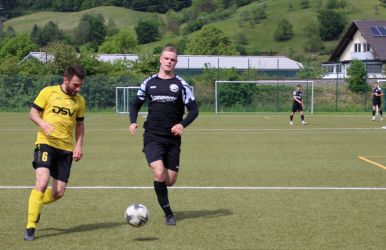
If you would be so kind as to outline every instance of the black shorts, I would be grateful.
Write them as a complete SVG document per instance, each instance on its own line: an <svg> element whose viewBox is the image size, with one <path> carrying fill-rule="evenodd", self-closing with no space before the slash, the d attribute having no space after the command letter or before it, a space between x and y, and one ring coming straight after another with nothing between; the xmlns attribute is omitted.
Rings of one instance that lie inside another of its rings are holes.
<svg viewBox="0 0 386 250"><path fill-rule="evenodd" d="M55 148L46 144L37 144L34 153L34 159L32 164L35 169L40 167L44 167L50 169L50 175L54 178L61 181L67 183L70 175L71 168L73 157L72 159L73 154L71 151L67 151Z"/></svg>
<svg viewBox="0 0 386 250"><path fill-rule="evenodd" d="M301 104L297 102L293 102L292 111L292 112L303 111L303 105L301 105Z"/></svg>
<svg viewBox="0 0 386 250"><path fill-rule="evenodd" d="M379 98L374 98L372 102L373 102L373 106L376 106L381 107L381 99L380 98L378 99Z"/></svg>
<svg viewBox="0 0 386 250"><path fill-rule="evenodd" d="M181 137L171 136L166 136L156 135L149 132L145 131L144 136L144 151L148 164L158 160L162 160L164 164L165 168L173 171L178 172L179 168L180 159L180 155Z"/></svg>

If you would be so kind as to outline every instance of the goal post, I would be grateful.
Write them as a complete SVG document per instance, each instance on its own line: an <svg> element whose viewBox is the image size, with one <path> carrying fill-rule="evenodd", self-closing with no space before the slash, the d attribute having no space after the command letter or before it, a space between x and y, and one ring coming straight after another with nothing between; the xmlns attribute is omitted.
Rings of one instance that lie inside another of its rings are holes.
<svg viewBox="0 0 386 250"><path fill-rule="evenodd" d="M116 87L115 91L115 95L116 101L115 99L116 113L119 114L128 114L130 109L130 106L135 99L139 88L138 86L131 86L127 87Z"/></svg>
<svg viewBox="0 0 386 250"><path fill-rule="evenodd" d="M313 114L314 110L314 81L310 80L257 80L255 81L215 81L215 113L236 112L286 112L290 110L292 106L292 93L298 84L302 84L303 98L305 105L305 111Z"/></svg>
<svg viewBox="0 0 386 250"><path fill-rule="evenodd" d="M116 113L119 114L129 114L131 104L136 98L139 87L140 86L129 86L127 87L116 87L115 92L115 101ZM147 113L147 104L146 102L142 108L141 107L142 112L140 113ZM193 95L194 93L194 88L193 86L189 86L192 91Z"/></svg>

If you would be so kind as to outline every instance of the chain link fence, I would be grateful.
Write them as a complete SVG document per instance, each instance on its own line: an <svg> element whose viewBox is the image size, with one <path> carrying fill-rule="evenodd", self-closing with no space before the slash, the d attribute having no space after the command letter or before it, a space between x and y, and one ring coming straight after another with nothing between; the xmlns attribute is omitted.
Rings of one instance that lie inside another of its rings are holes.
<svg viewBox="0 0 386 250"><path fill-rule="evenodd" d="M372 105L370 91L367 93L354 93L349 90L347 84L342 80L326 80L314 79L315 84L314 89L314 112L365 112L371 110ZM46 86L52 85L61 84L63 76L0 76L0 111L15 112L24 112L29 110L31 104L41 89ZM81 94L85 97L88 111L102 111L115 112L115 107L116 103L115 92L116 87L138 86L143 79L137 79L125 77L101 76L87 76L81 90ZM215 98L214 83L200 82L205 80L199 80L188 77L188 82L194 85L195 91L195 95L201 111L206 112L215 112ZM272 108L273 111L285 112L289 111L292 101L292 92L289 88L285 93L281 89L280 96L285 95L289 98L276 98L277 94L272 88L272 103L273 107L284 107L279 109ZM309 105L309 100L306 95L310 95L310 88L302 88L305 95L305 106ZM245 109L250 112L254 112L258 109L252 106ZM369 83L369 88L371 91L372 85L376 80L372 79ZM384 90L386 87L386 82L382 82L380 85Z"/></svg>

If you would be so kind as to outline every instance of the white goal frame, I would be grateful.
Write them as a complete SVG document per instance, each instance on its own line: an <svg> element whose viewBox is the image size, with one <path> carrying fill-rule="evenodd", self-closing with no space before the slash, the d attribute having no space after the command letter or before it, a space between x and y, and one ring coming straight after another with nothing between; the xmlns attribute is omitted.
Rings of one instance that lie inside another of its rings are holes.
<svg viewBox="0 0 386 250"><path fill-rule="evenodd" d="M257 84L276 85L280 83L294 83L292 84L301 83L311 83L311 104L310 113L313 114L314 112L314 81L312 80L265 80L245 81L226 81L218 80L220 81L215 81L215 114L218 114L218 84L227 84L242 83L246 83L248 84L253 83L257 85Z"/></svg>
<svg viewBox="0 0 386 250"><path fill-rule="evenodd" d="M130 86L128 87L116 87L115 95L116 101L115 99L116 113L119 114L129 114L130 106L130 98L129 93L130 89L137 90L139 89L139 86ZM119 94L120 90L123 91L123 110L119 110L119 105L118 105L120 100L119 98Z"/></svg>
<svg viewBox="0 0 386 250"><path fill-rule="evenodd" d="M129 92L131 89L136 90L136 94L140 86L128 86L126 87L116 87L115 94L115 101L116 113L119 114L129 114L130 108L130 97ZM119 110L119 104L118 106L120 100L119 95L120 91L123 91L123 110ZM189 86L189 87L194 95L194 88L193 86ZM146 112L140 112L143 113L148 113Z"/></svg>

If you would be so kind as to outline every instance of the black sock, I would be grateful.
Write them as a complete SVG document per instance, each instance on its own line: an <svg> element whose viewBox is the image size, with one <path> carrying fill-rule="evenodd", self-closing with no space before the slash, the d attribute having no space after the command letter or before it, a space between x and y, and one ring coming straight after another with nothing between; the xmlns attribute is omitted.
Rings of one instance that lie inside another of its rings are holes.
<svg viewBox="0 0 386 250"><path fill-rule="evenodd" d="M290 115L290 121L294 120L293 119L293 115Z"/></svg>
<svg viewBox="0 0 386 250"><path fill-rule="evenodd" d="M168 198L168 192L167 187L165 182L160 182L154 181L154 187L157 197L160 207L162 208L166 216L169 215L173 214L172 210L171 210Z"/></svg>
<svg viewBox="0 0 386 250"><path fill-rule="evenodd" d="M379 111L381 116L383 115L383 111L381 110Z"/></svg>
<svg viewBox="0 0 386 250"><path fill-rule="evenodd" d="M304 121L304 115L301 115L301 120Z"/></svg>
<svg viewBox="0 0 386 250"><path fill-rule="evenodd" d="M376 111L374 109L373 112L373 116L375 116Z"/></svg>

